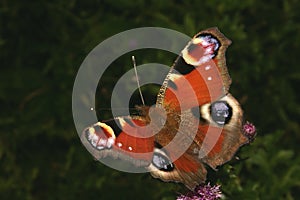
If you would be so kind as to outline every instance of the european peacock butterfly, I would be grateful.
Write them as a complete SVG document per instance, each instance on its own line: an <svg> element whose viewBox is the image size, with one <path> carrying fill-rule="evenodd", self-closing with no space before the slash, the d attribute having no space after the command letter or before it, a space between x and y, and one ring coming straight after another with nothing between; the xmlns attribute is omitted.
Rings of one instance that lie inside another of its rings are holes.
<svg viewBox="0 0 300 200"><path fill-rule="evenodd" d="M210 28L195 35L183 50L171 68L158 93L156 105L151 107L139 106L140 116L125 116L102 122L97 123L87 128L82 132L81 139L84 145L95 153L97 159L109 156L114 158L127 160L137 166L147 168L154 177L167 181L181 182L191 189L195 188L199 184L205 181L207 172L204 164L214 169L230 160L241 146L249 142L249 138L243 133L243 112L237 100L228 92L231 81L225 62L225 51L231 42L216 28Z"/></svg>

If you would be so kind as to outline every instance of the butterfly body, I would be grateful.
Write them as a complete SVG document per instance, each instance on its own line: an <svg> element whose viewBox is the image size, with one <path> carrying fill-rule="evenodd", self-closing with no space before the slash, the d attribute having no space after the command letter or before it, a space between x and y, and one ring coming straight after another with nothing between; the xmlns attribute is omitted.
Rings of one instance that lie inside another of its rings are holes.
<svg viewBox="0 0 300 200"><path fill-rule="evenodd" d="M241 146L249 142L248 138L242 132L243 113L237 100L228 92L231 81L227 69L225 59L225 50L231 42L215 28L199 32L181 52L163 83L158 95L156 104L150 107L144 106L138 107L140 115L120 117L103 122L99 122L92 126L85 129L81 137L82 142L97 160L108 156L128 161L139 167L143 167L149 170L154 177L167 181L181 182L191 189L206 180L206 165L214 169L230 160Z"/></svg>

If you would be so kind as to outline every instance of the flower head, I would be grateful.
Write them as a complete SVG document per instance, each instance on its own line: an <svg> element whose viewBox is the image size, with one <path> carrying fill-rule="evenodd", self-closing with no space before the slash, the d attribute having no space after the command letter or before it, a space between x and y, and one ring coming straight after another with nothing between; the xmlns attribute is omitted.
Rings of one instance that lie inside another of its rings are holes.
<svg viewBox="0 0 300 200"><path fill-rule="evenodd" d="M243 131L244 133L249 139L251 141L253 140L256 134L256 127L251 123L247 121L243 126Z"/></svg>
<svg viewBox="0 0 300 200"><path fill-rule="evenodd" d="M180 195L178 198L177 196L177 200L214 200L218 199L222 197L222 194L220 189L220 185L211 186L209 182L207 185L201 185L197 186L193 192L189 192L185 195Z"/></svg>

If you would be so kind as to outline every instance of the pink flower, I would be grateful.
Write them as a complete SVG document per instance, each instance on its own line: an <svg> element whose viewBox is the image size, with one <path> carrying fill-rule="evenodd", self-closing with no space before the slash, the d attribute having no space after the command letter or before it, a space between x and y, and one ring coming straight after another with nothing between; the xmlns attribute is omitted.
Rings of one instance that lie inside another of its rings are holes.
<svg viewBox="0 0 300 200"><path fill-rule="evenodd" d="M256 134L256 127L251 123L247 121L243 126L243 131L244 133L249 139L251 141L253 140Z"/></svg>
<svg viewBox="0 0 300 200"><path fill-rule="evenodd" d="M222 197L222 193L220 189L220 185L211 186L209 182L207 185L201 185L197 186L193 192L191 191L189 192L185 195L180 195L178 198L177 196L177 200L214 200L218 199Z"/></svg>

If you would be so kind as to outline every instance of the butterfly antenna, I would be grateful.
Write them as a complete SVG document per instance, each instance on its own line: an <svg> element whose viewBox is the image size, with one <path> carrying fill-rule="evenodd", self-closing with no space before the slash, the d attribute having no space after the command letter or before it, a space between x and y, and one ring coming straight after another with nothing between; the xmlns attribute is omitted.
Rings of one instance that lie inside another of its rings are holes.
<svg viewBox="0 0 300 200"><path fill-rule="evenodd" d="M138 76L136 64L135 58L136 57L132 56L132 60L134 68L136 78L139 92L141 100L143 105L145 105L144 99L142 94L140 85Z"/></svg>

